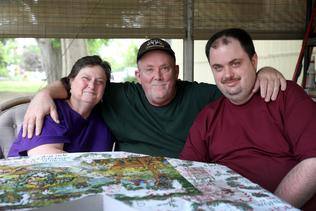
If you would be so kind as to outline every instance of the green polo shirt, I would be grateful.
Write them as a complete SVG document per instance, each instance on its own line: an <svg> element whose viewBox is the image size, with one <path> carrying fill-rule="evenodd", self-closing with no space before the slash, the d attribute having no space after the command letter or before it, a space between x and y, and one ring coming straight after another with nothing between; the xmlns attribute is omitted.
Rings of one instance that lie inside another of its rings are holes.
<svg viewBox="0 0 316 211"><path fill-rule="evenodd" d="M146 154L155 156L178 157L183 147L190 128L195 118L199 112L204 106L218 98L221 94L215 85L193 82L181 81L177 81L176 87L177 89L175 98L167 105L162 107L157 107L150 105L140 84L127 82L125 83L111 83L106 89L103 101L103 116L106 122L112 131L118 142L118 146L117 150L131 152Z"/></svg>

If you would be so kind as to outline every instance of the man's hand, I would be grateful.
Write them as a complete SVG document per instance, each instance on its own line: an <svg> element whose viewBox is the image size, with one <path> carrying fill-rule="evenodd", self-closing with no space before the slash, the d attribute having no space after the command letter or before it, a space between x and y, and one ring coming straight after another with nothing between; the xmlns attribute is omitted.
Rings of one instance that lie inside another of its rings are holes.
<svg viewBox="0 0 316 211"><path fill-rule="evenodd" d="M277 100L276 99L280 89L280 87L283 92L286 88L286 80L282 74L278 71L275 69L271 67L263 67L258 71L257 75L257 79L255 83L255 85L253 89L253 92L257 92L260 86L260 89L261 97L265 99L266 102Z"/></svg>
<svg viewBox="0 0 316 211"><path fill-rule="evenodd" d="M56 107L53 100L47 92L47 91L43 90L42 91L35 95L35 96L30 103L24 117L22 137L26 137L31 138L33 137L34 129L35 126L36 131L35 135L39 135L41 132L43 125L44 116L50 113L51 116L53 120L57 123L59 123L58 115L57 112Z"/></svg>

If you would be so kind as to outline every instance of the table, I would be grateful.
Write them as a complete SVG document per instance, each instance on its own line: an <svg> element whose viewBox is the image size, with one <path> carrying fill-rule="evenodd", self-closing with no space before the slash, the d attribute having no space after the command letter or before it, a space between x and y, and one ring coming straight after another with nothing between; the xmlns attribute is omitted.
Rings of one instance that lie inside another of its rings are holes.
<svg viewBox="0 0 316 211"><path fill-rule="evenodd" d="M241 210L297 210L267 191L226 167L221 165L179 160L170 158L148 156L123 152L104 152L100 153L75 153L19 158L0 160L0 210L13 209L29 209L43 207L48 207L61 206L52 204L65 202L75 204L83 200L90 200L95 195L103 194L103 199L107 201L105 204L116 207L128 207L132 210ZM95 200L91 205L96 203L96 198Z"/></svg>

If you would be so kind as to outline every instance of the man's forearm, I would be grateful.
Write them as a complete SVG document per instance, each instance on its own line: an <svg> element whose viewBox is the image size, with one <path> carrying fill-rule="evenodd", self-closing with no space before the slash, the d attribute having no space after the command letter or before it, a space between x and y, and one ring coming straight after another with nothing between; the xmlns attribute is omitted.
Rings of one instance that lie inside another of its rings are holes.
<svg viewBox="0 0 316 211"><path fill-rule="evenodd" d="M283 179L277 188L275 192L276 195L283 199L291 204L296 207L301 207L315 194L316 190L316 158L310 158L302 161L293 168Z"/></svg>
<svg viewBox="0 0 316 211"><path fill-rule="evenodd" d="M36 135L39 135L43 126L43 121L45 115L49 114L56 123L59 123L58 115L55 103L54 103L53 99L67 99L67 92L63 84L59 81L55 81L39 92L35 95L29 105L24 117L22 130L22 137L32 138L34 131ZM34 130L35 127L35 132Z"/></svg>
<svg viewBox="0 0 316 211"><path fill-rule="evenodd" d="M41 90L41 93L44 95L48 95L53 99L63 99L67 98L67 92L65 88L61 82L61 81L57 80L59 81L55 81L50 84L45 88Z"/></svg>

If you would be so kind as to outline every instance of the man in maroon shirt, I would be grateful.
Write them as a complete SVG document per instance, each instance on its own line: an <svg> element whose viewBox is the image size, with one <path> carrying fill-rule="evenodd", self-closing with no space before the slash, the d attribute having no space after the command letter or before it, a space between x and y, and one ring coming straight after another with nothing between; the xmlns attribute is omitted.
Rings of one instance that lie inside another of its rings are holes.
<svg viewBox="0 0 316 211"><path fill-rule="evenodd" d="M306 94L303 89L291 81L287 81L287 89L279 94L275 102L263 103L259 94L251 92L256 80L257 57L253 43L249 34L241 29L228 29L217 33L211 37L206 46L206 54L214 76L216 84L224 95L214 102L205 107L198 116L191 129L181 155L181 159L219 163L227 166L260 185L297 207L301 207L305 210L316 210L316 200L315 196L316 183L316 105Z"/></svg>

